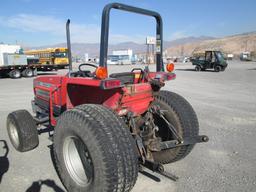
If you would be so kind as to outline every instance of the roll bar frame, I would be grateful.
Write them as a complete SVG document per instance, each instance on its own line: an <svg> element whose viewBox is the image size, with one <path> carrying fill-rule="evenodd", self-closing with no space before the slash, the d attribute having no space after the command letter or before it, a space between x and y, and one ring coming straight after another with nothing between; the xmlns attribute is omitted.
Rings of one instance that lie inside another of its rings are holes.
<svg viewBox="0 0 256 192"><path fill-rule="evenodd" d="M158 13L153 11L140 8L127 5L119 3L110 3L105 6L102 13L101 35L100 48L100 57L99 66L102 67L107 67L108 44L109 34L109 29L110 13L111 9L116 9L135 13L154 17L156 20L156 71L164 71L163 63L162 59L163 39L163 25L161 15ZM69 27L70 23L70 21L68 18L66 25L67 47L68 47L69 69L69 71L72 71L72 59L71 50L70 35L70 31Z"/></svg>
<svg viewBox="0 0 256 192"><path fill-rule="evenodd" d="M162 19L159 13L152 11L127 5L119 3L110 3L105 6L102 13L101 35L100 50L100 58L99 65L102 67L107 67L108 44L109 32L109 27L110 13L111 9L116 9L140 14L154 17L156 20L156 70L159 71L164 71L162 57L163 37L163 31L162 33L163 28Z"/></svg>

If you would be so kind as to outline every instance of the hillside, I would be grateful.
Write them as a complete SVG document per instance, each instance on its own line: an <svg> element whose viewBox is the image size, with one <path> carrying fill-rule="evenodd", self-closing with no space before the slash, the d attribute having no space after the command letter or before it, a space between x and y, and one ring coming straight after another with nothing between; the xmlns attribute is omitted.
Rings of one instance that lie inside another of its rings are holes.
<svg viewBox="0 0 256 192"><path fill-rule="evenodd" d="M90 57L98 56L100 47L101 46L97 43L89 44L91 43L72 43L72 52L74 56L82 56L86 53L89 53ZM172 47L176 47L184 44L199 43L206 40L211 40L216 38L204 36L199 36L201 37L188 37L171 41L164 41L164 49L166 49ZM122 42L124 43L114 44L110 44L109 47L109 52L111 55L112 50L128 49L132 49L134 53L139 53L146 52L147 48L145 44L140 44L133 42ZM38 47L28 47L24 49L39 49L51 47L66 47L66 43L61 43L59 44L49 45Z"/></svg>
<svg viewBox="0 0 256 192"><path fill-rule="evenodd" d="M221 38L217 38L204 36L196 37L188 37L175 40L171 41L164 41L164 45L165 55L171 56L190 55L195 51L202 51L206 49L222 50L227 53L239 54L244 51L256 51L256 32L250 32L252 33L247 33L230 36L225 37ZM89 53L89 56L92 57L98 56L99 52L99 47L100 47L98 43L88 44L90 43L72 43L72 52L74 56L83 56L85 53ZM112 50L128 49L132 49L136 53L146 53L146 44L140 44L132 42L123 42L125 43L113 44L109 45L109 53L111 54ZM32 49L37 49L51 47L66 47L66 43L60 43L62 44L49 45L41 47L35 47Z"/></svg>
<svg viewBox="0 0 256 192"><path fill-rule="evenodd" d="M190 55L194 52L201 51L203 51L207 49L221 50L226 53L232 53L238 56L241 52L246 51L256 51L256 32L251 32L253 33L246 33L237 35L229 36L222 38L215 39L192 43L188 43L167 48L167 54L170 56L176 56L181 55L182 51L184 55Z"/></svg>

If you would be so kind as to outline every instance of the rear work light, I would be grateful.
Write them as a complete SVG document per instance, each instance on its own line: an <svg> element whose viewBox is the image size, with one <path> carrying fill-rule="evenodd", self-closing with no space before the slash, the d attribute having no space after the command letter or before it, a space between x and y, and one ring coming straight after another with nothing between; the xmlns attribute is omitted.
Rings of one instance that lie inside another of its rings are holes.
<svg viewBox="0 0 256 192"><path fill-rule="evenodd" d="M95 72L97 78L100 79L106 79L108 76L108 72L106 67L97 67L96 71Z"/></svg>
<svg viewBox="0 0 256 192"><path fill-rule="evenodd" d="M101 83L101 88L104 89L110 89L122 87L122 84L120 80L115 79L111 80L113 79L109 80L103 80Z"/></svg>
<svg viewBox="0 0 256 192"><path fill-rule="evenodd" d="M174 69L174 64L172 63L170 63L166 65L166 69L168 72L172 72Z"/></svg>

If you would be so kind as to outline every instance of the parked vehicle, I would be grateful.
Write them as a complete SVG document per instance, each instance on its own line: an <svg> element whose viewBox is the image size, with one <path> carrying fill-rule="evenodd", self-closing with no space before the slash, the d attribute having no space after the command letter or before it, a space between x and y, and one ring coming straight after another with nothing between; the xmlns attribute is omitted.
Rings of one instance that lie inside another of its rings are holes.
<svg viewBox="0 0 256 192"><path fill-rule="evenodd" d="M37 71L50 71L54 69L57 69L52 65L42 65L38 63L39 59L40 58L33 56L35 55L25 55L21 50L20 52L21 48L19 45L14 45L0 44L0 76L4 76L16 79L23 77L30 77L37 76Z"/></svg>
<svg viewBox="0 0 256 192"><path fill-rule="evenodd" d="M19 53L21 48L19 45L14 45L0 44L0 76L8 76L11 78L19 78L22 76L27 77L31 77L35 75L36 75L36 68L32 66L28 66L27 59L26 55L22 54Z"/></svg>
<svg viewBox="0 0 256 192"><path fill-rule="evenodd" d="M53 65L55 69L56 68L62 69L68 66L68 59L67 52L67 48L61 47L57 47L59 48L51 48L35 50L29 50L25 51L25 54L28 55L32 55L38 58L39 58L39 64L44 65Z"/></svg>
<svg viewBox="0 0 256 192"><path fill-rule="evenodd" d="M242 52L240 55L240 60L243 61L252 61L251 54L250 52Z"/></svg>
<svg viewBox="0 0 256 192"><path fill-rule="evenodd" d="M226 60L225 60L223 55L221 51L205 51L204 56L195 56L190 59L192 63L192 65L195 65L195 70L198 71L203 71L207 69L215 69L213 70L217 72L222 71L224 71L228 65Z"/></svg>
<svg viewBox="0 0 256 192"><path fill-rule="evenodd" d="M167 177L175 180L178 178L164 170L163 164L171 163L180 160L189 154L197 142L208 142L208 136L199 135L199 126L197 116L191 105L181 96L173 92L161 90L166 81L175 79L176 75L172 72L174 68L174 64L168 64L166 73L162 61L162 17L156 12L117 3L105 5L102 16L102 25L100 57L99 66L87 63L81 64L78 71L73 71L70 58L69 73L64 75L37 77L34 81L34 91L35 95L32 105L35 117L25 110L20 110L10 113L7 118L7 128L10 139L16 150L23 152L34 149L39 143L39 138L37 129L40 124L45 124L54 128L53 141L53 149L58 173L67 190L72 192L83 191L110 191L127 192L131 190L136 182L140 165L146 167ZM144 69L135 68L130 72L121 72L108 75L107 62L109 19L110 12L112 8L155 17L157 24L157 38L158 46L156 54L156 71L150 72L148 66ZM67 42L69 50L71 50L68 19L67 26ZM72 53L69 51L69 59ZM92 68L91 71L85 68Z"/></svg>

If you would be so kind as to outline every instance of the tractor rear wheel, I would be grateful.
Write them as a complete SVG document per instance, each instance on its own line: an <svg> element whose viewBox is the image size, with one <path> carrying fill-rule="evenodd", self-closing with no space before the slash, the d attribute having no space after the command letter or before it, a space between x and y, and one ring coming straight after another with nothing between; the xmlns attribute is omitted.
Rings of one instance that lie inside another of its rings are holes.
<svg viewBox="0 0 256 192"><path fill-rule="evenodd" d="M172 92L166 91L160 91L158 95L155 98L154 105L158 105L164 113L164 117L168 120L168 122L172 124L181 138L193 136L197 136L199 132L199 126L197 117L192 107L184 98L177 94ZM192 145L188 145L171 149L164 150L159 152L153 152L154 161L165 164L173 162L180 160L189 154L193 148L194 144ZM162 141L166 141L175 139L172 133L169 129L165 121L160 117L155 115L154 117L155 123L158 127L160 131L156 132L157 136L161 137Z"/></svg>
<svg viewBox="0 0 256 192"><path fill-rule="evenodd" d="M17 151L23 152L31 150L38 146L39 142L38 132L37 130L36 123L33 118L31 114L28 111L24 110L18 110L9 114L7 118L7 131L12 144Z"/></svg>
<svg viewBox="0 0 256 192"><path fill-rule="evenodd" d="M100 105L87 104L85 105L78 106L71 110L64 112L58 121L54 135L54 155L55 157L57 170L66 189L73 192L82 191L108 191L129 192L136 182L138 171L138 162L136 149L134 141L127 127L121 119L108 109Z"/></svg>

